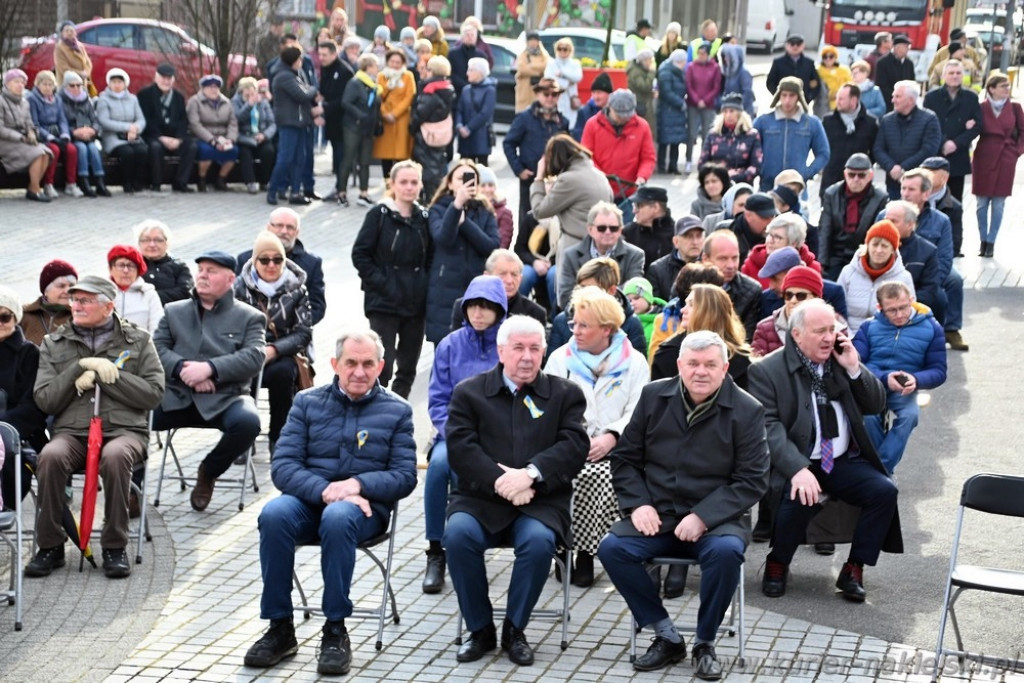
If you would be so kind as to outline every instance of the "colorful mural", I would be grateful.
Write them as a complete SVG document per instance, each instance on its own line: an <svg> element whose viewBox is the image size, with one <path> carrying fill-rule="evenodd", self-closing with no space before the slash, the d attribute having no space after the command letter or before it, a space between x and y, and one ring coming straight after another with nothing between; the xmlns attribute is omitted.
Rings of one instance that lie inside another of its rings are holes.
<svg viewBox="0 0 1024 683"><path fill-rule="evenodd" d="M612 0L555 0L547 3L546 10L538 23L538 28L555 27L606 27Z"/></svg>

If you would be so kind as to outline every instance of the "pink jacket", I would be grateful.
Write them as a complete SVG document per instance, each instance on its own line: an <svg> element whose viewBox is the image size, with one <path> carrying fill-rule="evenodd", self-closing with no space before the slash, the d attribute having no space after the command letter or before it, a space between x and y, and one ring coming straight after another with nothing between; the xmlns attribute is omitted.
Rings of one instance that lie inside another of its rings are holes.
<svg viewBox="0 0 1024 683"><path fill-rule="evenodd" d="M706 62L693 61L685 69L686 100L688 106L697 106L698 101L703 101L708 108L717 109L717 99L721 93L722 83L722 75L719 67L716 62L710 60Z"/></svg>

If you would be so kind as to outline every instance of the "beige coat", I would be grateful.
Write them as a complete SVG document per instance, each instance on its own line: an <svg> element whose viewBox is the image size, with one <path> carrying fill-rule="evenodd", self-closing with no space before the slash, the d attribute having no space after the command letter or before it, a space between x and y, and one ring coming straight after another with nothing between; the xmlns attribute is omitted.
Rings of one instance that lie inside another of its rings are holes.
<svg viewBox="0 0 1024 683"><path fill-rule="evenodd" d="M378 76L378 83L382 89L380 113L383 121L383 134L373 140L373 158L390 160L404 160L411 157L413 140L409 130L412 106L416 93L416 83L412 73L407 69L403 74L399 87L388 89L387 80L383 73ZM391 124L384 117L388 114L395 115L395 121Z"/></svg>
<svg viewBox="0 0 1024 683"><path fill-rule="evenodd" d="M530 193L532 213L539 220L558 217L560 233L557 243L557 259L567 249L579 243L586 235L588 213L593 205L599 201L612 201L612 193L608 182L604 175L596 169L590 158L574 160L568 169L559 174L548 188L544 179L537 179L531 184Z"/></svg>
<svg viewBox="0 0 1024 683"><path fill-rule="evenodd" d="M77 73L88 82L92 81L92 71L93 65L84 45L79 41L80 51L76 51L67 46L62 40L58 40L55 46L54 55L56 79L58 84L63 84L63 74L69 70Z"/></svg>
<svg viewBox="0 0 1024 683"><path fill-rule="evenodd" d="M541 46L539 55L530 55L527 50L522 51L517 58L515 68L515 112L518 113L530 107L535 98L533 93L531 79L540 78L543 74L550 58L543 46Z"/></svg>
<svg viewBox="0 0 1024 683"><path fill-rule="evenodd" d="M0 96L0 161L7 173L15 173L25 170L39 157L44 155L52 156L50 150L41 143L28 143L23 141L24 136L31 132L34 138L35 125L32 120L29 102L25 96L20 97L20 102L12 101L11 96L5 88Z"/></svg>
<svg viewBox="0 0 1024 683"><path fill-rule="evenodd" d="M186 110L189 126L189 132L199 140L212 144L212 140L220 136L226 137L233 142L237 141L238 135L238 122L232 105L229 99L221 93L219 100L219 105L215 108L211 106L201 92L190 98L187 103Z"/></svg>

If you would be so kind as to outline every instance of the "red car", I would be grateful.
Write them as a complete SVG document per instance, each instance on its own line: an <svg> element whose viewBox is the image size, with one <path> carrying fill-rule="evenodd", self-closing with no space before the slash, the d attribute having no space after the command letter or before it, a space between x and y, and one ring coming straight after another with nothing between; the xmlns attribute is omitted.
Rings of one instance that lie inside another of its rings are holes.
<svg viewBox="0 0 1024 683"><path fill-rule="evenodd" d="M98 90L105 89L105 73L116 66L125 70L131 79L130 90L135 93L152 82L156 66L165 61L172 63L177 71L176 85L188 98L198 90L198 78L205 73L219 73L219 66L214 51L191 37L179 27L171 23L137 18L114 18L86 21L76 26L78 38L84 45L93 65L93 79ZM20 67L28 74L30 86L37 72L54 68L53 50L58 37L55 33L49 37L23 41ZM257 74L256 57L231 54L229 58L229 76L226 80L229 85L234 84L242 75Z"/></svg>

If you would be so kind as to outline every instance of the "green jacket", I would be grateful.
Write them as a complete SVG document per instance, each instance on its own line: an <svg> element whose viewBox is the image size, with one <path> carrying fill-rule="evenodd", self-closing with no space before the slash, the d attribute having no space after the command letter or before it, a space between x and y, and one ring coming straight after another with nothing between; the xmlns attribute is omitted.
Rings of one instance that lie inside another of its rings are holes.
<svg viewBox="0 0 1024 683"><path fill-rule="evenodd" d="M93 415L94 389L79 395L73 383L84 372L78 361L83 358L98 357L114 361L127 349L130 355L120 371L119 378L112 384L100 384L100 413L106 439L131 434L148 441L148 412L159 405L164 393L164 371L149 333L113 313L114 327L112 336L105 346L93 352L89 344L68 321L44 339L40 351L39 367L34 392L35 402L42 411L54 417L53 434L63 433L84 438L88 435L90 421Z"/></svg>
<svg viewBox="0 0 1024 683"><path fill-rule="evenodd" d="M649 347L650 345L652 331L655 319L662 311L667 302L654 296L652 308L649 312L640 314L634 312L643 327L644 335Z"/></svg>

